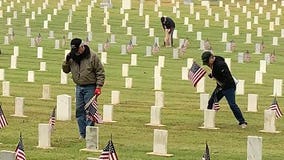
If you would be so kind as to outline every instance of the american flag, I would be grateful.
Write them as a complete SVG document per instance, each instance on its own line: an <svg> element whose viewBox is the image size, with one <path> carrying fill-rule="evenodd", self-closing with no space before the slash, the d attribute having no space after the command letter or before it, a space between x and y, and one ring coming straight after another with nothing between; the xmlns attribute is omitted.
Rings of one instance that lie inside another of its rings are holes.
<svg viewBox="0 0 284 160"><path fill-rule="evenodd" d="M249 51L247 50L244 54L244 61L246 62L250 62L251 58Z"/></svg>
<svg viewBox="0 0 284 160"><path fill-rule="evenodd" d="M269 108L269 109L274 110L275 110L276 119L281 118L283 114L282 113L276 99L276 97L274 97L274 99L270 107Z"/></svg>
<svg viewBox="0 0 284 160"><path fill-rule="evenodd" d="M152 48L152 52L155 53L159 52L160 47L159 46L157 42L155 42Z"/></svg>
<svg viewBox="0 0 284 160"><path fill-rule="evenodd" d="M106 43L105 41L103 48L104 46L104 51L108 50L110 47L110 43L108 38L106 41Z"/></svg>
<svg viewBox="0 0 284 160"><path fill-rule="evenodd" d="M20 137L16 150L15 149L16 155L16 160L26 160L24 149L23 142L22 141L22 137L20 133Z"/></svg>
<svg viewBox="0 0 284 160"><path fill-rule="evenodd" d="M276 61L276 59L275 48L272 53L270 55L270 61L271 63Z"/></svg>
<svg viewBox="0 0 284 160"><path fill-rule="evenodd" d="M56 107L54 107L53 111L51 113L49 121L50 128L53 129L55 125L56 119L55 115L55 111Z"/></svg>
<svg viewBox="0 0 284 160"><path fill-rule="evenodd" d="M35 42L37 46L39 46L42 40L42 38L40 32L36 38L35 36Z"/></svg>
<svg viewBox="0 0 284 160"><path fill-rule="evenodd" d="M134 47L132 41L133 40L130 40L127 46L127 52L131 52Z"/></svg>
<svg viewBox="0 0 284 160"><path fill-rule="evenodd" d="M98 112L98 108L96 100L96 96L94 96L94 97L90 99L90 101L86 104L85 108L87 115L87 117L95 123L103 123L102 117L101 116Z"/></svg>
<svg viewBox="0 0 284 160"><path fill-rule="evenodd" d="M106 146L103 150L99 158L99 160L118 160L118 157L115 150L112 140L109 140L107 145Z"/></svg>
<svg viewBox="0 0 284 160"><path fill-rule="evenodd" d="M8 123L5 117L4 113L2 109L1 104L0 105L0 129L3 128L8 125Z"/></svg>
<svg viewBox="0 0 284 160"><path fill-rule="evenodd" d="M196 62L193 62L193 63L190 69L189 70L188 75L188 79L191 80L194 86L195 87L201 78L206 74L206 70L205 70L199 66Z"/></svg>
<svg viewBox="0 0 284 160"><path fill-rule="evenodd" d="M210 160L209 146L208 145L206 141L206 148L204 153L202 157L202 160Z"/></svg>

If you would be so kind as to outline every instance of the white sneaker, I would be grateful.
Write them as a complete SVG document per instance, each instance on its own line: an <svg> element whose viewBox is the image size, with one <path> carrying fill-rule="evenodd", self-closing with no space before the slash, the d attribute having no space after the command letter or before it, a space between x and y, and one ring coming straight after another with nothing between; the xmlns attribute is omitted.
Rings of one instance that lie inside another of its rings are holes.
<svg viewBox="0 0 284 160"><path fill-rule="evenodd" d="M241 128L243 129L247 127L247 124L243 123L242 125L241 123Z"/></svg>

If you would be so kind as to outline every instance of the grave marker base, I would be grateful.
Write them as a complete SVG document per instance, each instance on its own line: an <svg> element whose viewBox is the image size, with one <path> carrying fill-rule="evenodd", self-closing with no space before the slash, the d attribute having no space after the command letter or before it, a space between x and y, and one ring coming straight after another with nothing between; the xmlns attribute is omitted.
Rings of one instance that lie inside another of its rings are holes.
<svg viewBox="0 0 284 160"><path fill-rule="evenodd" d="M44 147L36 146L36 148L45 149L54 149L54 147Z"/></svg>
<svg viewBox="0 0 284 160"><path fill-rule="evenodd" d="M202 126L197 128L204 129L219 129L221 128L213 127L206 127Z"/></svg>
<svg viewBox="0 0 284 160"><path fill-rule="evenodd" d="M151 152L147 152L149 153L145 153L149 155L154 155L168 157L172 157L174 155L172 154L164 154Z"/></svg>
<svg viewBox="0 0 284 160"><path fill-rule="evenodd" d="M260 130L260 132L265 133L280 133L282 131L272 131Z"/></svg>
<svg viewBox="0 0 284 160"><path fill-rule="evenodd" d="M102 151L103 150L99 150L95 149L96 150L92 149L84 148L85 149L80 149L80 151L91 152L97 152L101 153Z"/></svg>
<svg viewBox="0 0 284 160"><path fill-rule="evenodd" d="M161 124L156 124L148 123L144 125L149 126L153 126L162 127L166 125Z"/></svg>
<svg viewBox="0 0 284 160"><path fill-rule="evenodd" d="M17 117L28 117L24 115L20 115L14 114L10 116Z"/></svg>

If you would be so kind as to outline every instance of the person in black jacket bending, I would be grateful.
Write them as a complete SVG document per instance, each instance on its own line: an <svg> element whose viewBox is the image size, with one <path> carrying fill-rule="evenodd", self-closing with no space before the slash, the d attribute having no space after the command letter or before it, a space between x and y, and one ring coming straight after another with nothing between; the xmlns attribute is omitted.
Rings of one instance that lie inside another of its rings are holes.
<svg viewBox="0 0 284 160"><path fill-rule="evenodd" d="M160 18L162 19L161 20L162 26L164 30L166 36L164 42L164 46L168 46L170 45L170 47L173 47L173 34L175 27L175 22L169 17L164 16ZM169 42L170 44L167 44L168 40L170 40L170 42Z"/></svg>
<svg viewBox="0 0 284 160"><path fill-rule="evenodd" d="M225 96L226 99L236 119L238 120L239 124L242 128L246 128L247 124L247 123L244 118L240 109L236 103L235 98L236 83L223 57L219 56L214 56L212 52L210 51L204 51L202 54L201 58L203 62L203 65L207 65L212 71L209 75L210 78L214 78L217 82L217 85L210 98L208 102L208 106L207 107L208 109L212 109L213 105L213 103L218 102Z"/></svg>

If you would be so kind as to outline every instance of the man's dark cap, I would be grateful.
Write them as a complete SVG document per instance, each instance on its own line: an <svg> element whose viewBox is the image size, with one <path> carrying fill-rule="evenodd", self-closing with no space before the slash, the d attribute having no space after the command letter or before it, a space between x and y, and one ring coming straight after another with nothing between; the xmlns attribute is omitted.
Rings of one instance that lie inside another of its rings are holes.
<svg viewBox="0 0 284 160"><path fill-rule="evenodd" d="M82 39L78 38L73 38L75 39L72 39L70 44L71 50L71 52L77 52L79 48L82 43Z"/></svg>
<svg viewBox="0 0 284 160"><path fill-rule="evenodd" d="M214 55L210 52L212 51L204 51L202 54L201 58L203 62L203 65L207 65L211 56Z"/></svg>

